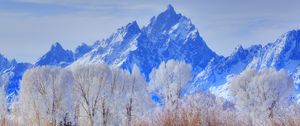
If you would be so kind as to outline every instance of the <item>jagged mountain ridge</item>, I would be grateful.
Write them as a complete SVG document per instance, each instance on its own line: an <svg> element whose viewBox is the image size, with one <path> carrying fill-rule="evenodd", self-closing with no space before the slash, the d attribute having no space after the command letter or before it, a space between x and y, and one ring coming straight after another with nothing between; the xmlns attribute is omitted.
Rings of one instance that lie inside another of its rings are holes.
<svg viewBox="0 0 300 126"><path fill-rule="evenodd" d="M10 67L15 65L16 64L17 64L16 60L10 60L12 61L9 60L1 54L0 55L0 72L2 72L7 69L10 68Z"/></svg>
<svg viewBox="0 0 300 126"><path fill-rule="evenodd" d="M10 100L12 96L13 96L18 93L19 87L19 82L22 78L23 73L28 69L32 67L32 64L28 63L19 63L15 60L9 60L1 54L0 55L0 82L1 84L6 83L5 85L0 85L0 86L4 86L5 89L9 99Z"/></svg>
<svg viewBox="0 0 300 126"><path fill-rule="evenodd" d="M56 43L52 45L50 50L38 60L35 64L35 66L42 66L47 65L56 66L60 66L64 67L67 66L73 62L74 62L74 56L73 52L69 50L65 50L57 41Z"/></svg>
<svg viewBox="0 0 300 126"><path fill-rule="evenodd" d="M98 41L93 45L94 48L89 52L85 55L80 58L72 64L82 64L101 63L105 63L113 65L116 65L126 58L126 54L128 54L128 53L136 48L136 42L132 42L138 37L140 33L140 29L136 22L134 21L125 26L121 28L120 28L107 39L106 40Z"/></svg>
<svg viewBox="0 0 300 126"><path fill-rule="evenodd" d="M198 31L188 18L176 13L173 7L169 5L166 10L157 16L152 18L149 24L141 29L135 21L119 29L107 39L94 44L98 46L87 54L73 63L73 65L91 63L104 63L109 64L115 67L121 67L125 69L131 70L134 64L140 67L142 71L147 77L153 68L156 67L162 62L171 59L184 60L193 65L195 73L202 70L210 59L217 56L211 49L209 49L204 41L200 36Z"/></svg>
<svg viewBox="0 0 300 126"><path fill-rule="evenodd" d="M274 43L270 43L264 46L259 45L255 45L245 49L241 47L237 48L231 55L227 57L222 59L218 59L214 61L211 61L204 71L200 72L195 79L193 83L194 88L199 87L195 89L203 89L209 90L215 94L224 97L228 97L228 92L227 87L231 77L238 74L247 69L253 69L260 70L265 68L272 67L276 68L277 70L284 69L293 77L297 92L300 92L299 86L300 82L300 46L300 30L293 30L284 34L277 39Z"/></svg>

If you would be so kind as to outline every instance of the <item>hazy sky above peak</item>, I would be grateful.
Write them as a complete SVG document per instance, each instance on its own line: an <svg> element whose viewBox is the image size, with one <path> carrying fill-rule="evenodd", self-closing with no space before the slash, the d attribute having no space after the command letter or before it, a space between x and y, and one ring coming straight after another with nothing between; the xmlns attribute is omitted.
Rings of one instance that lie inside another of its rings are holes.
<svg viewBox="0 0 300 126"><path fill-rule="evenodd" d="M264 44L275 41L280 35L290 30L300 28L300 13L300 0L201 0L128 0L124 1L118 0L7 0L5 1L0 1L0 53L4 55L10 59L15 58L19 61L34 63L38 58L48 51L51 45L56 42L60 42L64 48L72 50L82 42L91 44L100 39L106 38L118 28L136 20L141 27L148 24L151 17L156 15L165 10L168 4L172 4L177 13L181 13L191 19L196 26L209 47L220 55L229 55L238 44L247 47L254 44Z"/></svg>

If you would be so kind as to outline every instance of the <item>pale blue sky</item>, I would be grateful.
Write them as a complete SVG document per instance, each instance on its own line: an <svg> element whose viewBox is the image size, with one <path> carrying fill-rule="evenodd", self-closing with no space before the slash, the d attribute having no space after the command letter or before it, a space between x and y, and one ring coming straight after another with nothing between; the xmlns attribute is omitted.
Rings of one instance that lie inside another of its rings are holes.
<svg viewBox="0 0 300 126"><path fill-rule="evenodd" d="M90 44L97 40L107 37L118 28L136 19L141 27L149 23L150 18L165 10L168 4L172 4L177 12L179 12L191 19L210 48L219 54L224 55L229 55L237 45L242 45L247 47L253 44L263 44L273 41L282 34L292 29L296 29L300 27L300 0L200 0L0 0L0 52L11 59L15 58L19 61L34 62L47 51L54 42L59 42L67 49L73 49L82 42Z"/></svg>

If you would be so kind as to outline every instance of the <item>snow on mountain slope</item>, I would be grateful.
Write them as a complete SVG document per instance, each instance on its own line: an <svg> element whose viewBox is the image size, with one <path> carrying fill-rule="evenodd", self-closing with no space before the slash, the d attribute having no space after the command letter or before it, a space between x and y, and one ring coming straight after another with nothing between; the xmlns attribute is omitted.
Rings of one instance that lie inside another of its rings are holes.
<svg viewBox="0 0 300 126"><path fill-rule="evenodd" d="M1 54L0 55L0 72L2 72L7 69L10 68L10 67L15 65L16 63L16 61L14 60L10 61L5 57Z"/></svg>
<svg viewBox="0 0 300 126"><path fill-rule="evenodd" d="M98 63L100 62L109 64L115 67L120 67L131 70L134 64L140 67L142 71L147 77L153 68L157 67L162 61L166 61L170 59L184 60L193 65L195 73L202 70L212 58L217 55L210 49L209 49L204 41L200 36L198 31L192 23L191 20L180 14L176 13L173 7L169 5L166 10L157 16L152 18L149 24L145 28L140 29L135 21L117 30L117 32L110 36L108 39L98 42L98 47L94 49L71 65L81 64Z"/></svg>
<svg viewBox="0 0 300 126"><path fill-rule="evenodd" d="M192 64L195 73L202 70L212 58L216 56L216 55L213 51L209 49L204 41L200 36L197 30L190 20L184 16L176 13L173 7L170 4L167 9L156 17L153 17L149 25L142 29L142 33L138 40L138 49L129 55L130 60L126 61L122 67L129 68L135 63L141 68L146 75L150 73L151 69L158 66L162 61L166 61L170 59L184 60L188 63Z"/></svg>
<svg viewBox="0 0 300 126"><path fill-rule="evenodd" d="M18 63L16 64L3 72L1 76L9 77L8 78L8 83L5 88L6 89L6 93L7 93L9 97L8 97L9 99L7 100L9 100L18 93L20 86L20 84L19 84L22 78L23 74L27 69L32 68L32 64L28 63Z"/></svg>
<svg viewBox="0 0 300 126"><path fill-rule="evenodd" d="M230 80L230 76L232 76L240 73L246 69L255 69L260 70L267 67L273 67L277 69L283 69L287 70L290 75L294 78L295 85L298 89L298 92L300 92L299 86L300 82L300 37L300 30L292 30L281 36L273 43L270 43L263 47L259 45L257 46L252 46L244 51L240 49L224 60L217 60L220 62L213 63L209 63L208 67L197 76L193 84L196 85L196 89L205 89L211 91L213 94L220 95L223 97L227 97L226 94L227 87L226 86ZM227 60L230 60L229 64Z"/></svg>
<svg viewBox="0 0 300 126"><path fill-rule="evenodd" d="M245 49L241 46L237 47L233 53L229 56L225 58L223 57L217 57L213 59L208 63L207 67L196 76L193 83L192 87L196 90L207 90L212 86L218 86L226 83L230 77L243 71L252 60L254 56L256 56L260 49L262 48L261 45L254 45L250 47Z"/></svg>
<svg viewBox="0 0 300 126"><path fill-rule="evenodd" d="M81 43L75 50L74 55L75 59L81 58L82 56L89 52L93 49L93 47L86 44L85 43Z"/></svg>
<svg viewBox="0 0 300 126"><path fill-rule="evenodd" d="M278 69L284 68L285 69L289 71L293 71L297 66L300 62L300 30L294 30L288 32L284 34L273 43L270 43L265 46L261 51L259 56L255 57L253 61L248 65L248 68L263 69L261 68L268 67L274 67Z"/></svg>
<svg viewBox="0 0 300 126"><path fill-rule="evenodd" d="M93 45L95 47L91 51L73 63L73 65L80 64L102 63L111 64L109 65L115 66L119 66L127 57L128 53L136 49L136 45L137 45L136 39L139 35L140 33L140 29L136 21L130 23L124 27L120 28L108 38L108 39L97 42Z"/></svg>
<svg viewBox="0 0 300 126"><path fill-rule="evenodd" d="M293 30L288 32L284 34L273 43L271 43L265 46L261 51L260 55L254 58L254 60L246 67L249 68L262 69L266 67L274 67L279 70L279 69L283 69L287 70L289 74L293 77L297 88L298 88L298 92L300 92L299 86L300 86L299 80L300 76L299 72L300 64L300 29L298 30Z"/></svg>
<svg viewBox="0 0 300 126"><path fill-rule="evenodd" d="M19 87L19 82L21 79L23 74L27 69L32 67L32 65L28 63L18 63L14 60L11 60L11 61L6 58L1 54L0 55L0 76L2 79L3 80L7 80L7 83L4 85L5 87L6 92L9 97L9 99L15 95L16 94L17 94Z"/></svg>
<svg viewBox="0 0 300 126"><path fill-rule="evenodd" d="M74 56L72 51L67 50L63 49L63 47L57 42L53 45L52 45L50 50L38 60L35 64L35 66L46 66L44 65L59 66L64 67L69 65L70 64L74 61Z"/></svg>

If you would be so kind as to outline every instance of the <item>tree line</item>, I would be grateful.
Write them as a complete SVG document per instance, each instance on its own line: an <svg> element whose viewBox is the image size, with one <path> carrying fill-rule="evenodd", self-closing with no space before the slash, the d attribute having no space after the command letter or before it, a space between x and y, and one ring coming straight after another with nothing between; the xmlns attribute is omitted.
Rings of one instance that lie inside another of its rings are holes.
<svg viewBox="0 0 300 126"><path fill-rule="evenodd" d="M123 125L127 126L138 125L178 126L235 125L286 125L284 124L296 125L300 124L296 118L299 117L299 106L293 98L295 87L292 78L283 70L278 70L271 68L267 68L260 71L249 69L233 77L229 83L228 91L232 99L229 100L217 97L207 92L187 93L184 89L189 85L193 78L192 71L192 66L182 61L170 60L160 64L158 68L153 68L151 73L149 82L146 81L144 76L138 67L134 65L132 71L129 71L118 68L112 68L104 64L98 64L80 65L68 68L64 68L49 66L36 67L26 71L21 81L20 90L18 94L14 99L12 103L8 107L4 91L7 81L4 77L0 79L1 86L0 97L0 117L2 125L14 125L55 126L59 125L64 126L113 126ZM159 100L153 100L155 98Z"/></svg>

